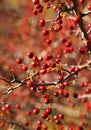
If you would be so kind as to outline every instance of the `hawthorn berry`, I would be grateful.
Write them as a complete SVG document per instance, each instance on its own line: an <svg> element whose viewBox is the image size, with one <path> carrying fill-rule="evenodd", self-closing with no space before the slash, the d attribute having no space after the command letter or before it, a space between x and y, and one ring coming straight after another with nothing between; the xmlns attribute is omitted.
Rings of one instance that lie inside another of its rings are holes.
<svg viewBox="0 0 91 130"><path fill-rule="evenodd" d="M38 4L39 4L39 0L32 0L32 1L35 5Z"/></svg>
<svg viewBox="0 0 91 130"><path fill-rule="evenodd" d="M48 107L46 110L47 113L50 114L52 113L52 108Z"/></svg>
<svg viewBox="0 0 91 130"><path fill-rule="evenodd" d="M39 112L39 108L37 107L36 106L33 110L34 115L35 114L38 114Z"/></svg>
<svg viewBox="0 0 91 130"><path fill-rule="evenodd" d="M38 125L42 125L42 121L40 120L38 120L37 123Z"/></svg>
<svg viewBox="0 0 91 130"><path fill-rule="evenodd" d="M43 19L41 19L39 23L40 28L41 27L45 26L45 20Z"/></svg>
<svg viewBox="0 0 91 130"><path fill-rule="evenodd" d="M39 73L39 74L43 75L48 71L45 69L41 69Z"/></svg>
<svg viewBox="0 0 91 130"><path fill-rule="evenodd" d="M16 109L20 109L21 108L19 104L16 104Z"/></svg>
<svg viewBox="0 0 91 130"><path fill-rule="evenodd" d="M45 98L44 101L46 104L50 103L50 98Z"/></svg>
<svg viewBox="0 0 91 130"><path fill-rule="evenodd" d="M73 20L76 25L79 21L79 17L77 15L76 18L75 16Z"/></svg>
<svg viewBox="0 0 91 130"><path fill-rule="evenodd" d="M31 114L31 112L30 111L26 111L26 116L30 116Z"/></svg>
<svg viewBox="0 0 91 130"><path fill-rule="evenodd" d="M22 68L25 72L26 71L28 70L28 67L25 65L23 65Z"/></svg>
<svg viewBox="0 0 91 130"><path fill-rule="evenodd" d="M46 119L48 117L48 113L47 112L43 112L41 116L42 118Z"/></svg>
<svg viewBox="0 0 91 130"><path fill-rule="evenodd" d="M73 95L74 98L77 98L78 96L77 92L76 94L75 92Z"/></svg>
<svg viewBox="0 0 91 130"><path fill-rule="evenodd" d="M28 55L29 58L33 58L34 56L33 52L29 52Z"/></svg>
<svg viewBox="0 0 91 130"><path fill-rule="evenodd" d="M48 45L51 44L52 40L48 38L47 37L46 42Z"/></svg>
<svg viewBox="0 0 91 130"><path fill-rule="evenodd" d="M42 33L45 37L46 36L49 34L49 31L45 29L42 31Z"/></svg>
<svg viewBox="0 0 91 130"><path fill-rule="evenodd" d="M16 61L19 65L20 64L22 63L22 59L21 58L17 58Z"/></svg>
<svg viewBox="0 0 91 130"><path fill-rule="evenodd" d="M37 15L37 13L38 13L36 9L31 12L35 15Z"/></svg>

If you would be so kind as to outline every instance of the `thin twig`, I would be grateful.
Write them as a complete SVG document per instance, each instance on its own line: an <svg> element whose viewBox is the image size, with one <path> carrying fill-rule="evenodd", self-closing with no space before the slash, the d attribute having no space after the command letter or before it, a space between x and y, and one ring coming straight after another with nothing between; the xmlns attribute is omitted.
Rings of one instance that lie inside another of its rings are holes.
<svg viewBox="0 0 91 130"><path fill-rule="evenodd" d="M67 74L62 80L54 82L47 82L39 84L40 83L34 83L34 86L41 86L39 85L43 86L41 85L46 86L53 85L57 85L64 82L71 77L78 74L81 70L89 68L91 65L91 59L89 62L85 64L80 66L75 66L80 69L77 71L72 72Z"/></svg>
<svg viewBox="0 0 91 130"><path fill-rule="evenodd" d="M81 13L81 17L87 16L87 15L91 14L91 11L87 11L86 13Z"/></svg>

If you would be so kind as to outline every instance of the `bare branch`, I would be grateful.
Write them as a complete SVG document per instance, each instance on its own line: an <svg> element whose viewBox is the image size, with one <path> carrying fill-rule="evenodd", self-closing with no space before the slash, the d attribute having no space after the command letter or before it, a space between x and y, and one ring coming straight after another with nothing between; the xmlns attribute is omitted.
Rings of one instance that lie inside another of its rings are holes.
<svg viewBox="0 0 91 130"><path fill-rule="evenodd" d="M81 16L83 17L88 15L91 14L91 11L87 11L86 13L82 13Z"/></svg>
<svg viewBox="0 0 91 130"><path fill-rule="evenodd" d="M75 67L79 68L78 71L75 71L67 74L61 81L51 82L47 82L39 84L40 83L34 83L34 86L38 86L43 85L44 86L53 85L57 85L64 82L71 77L78 74L81 70L86 69L88 69L91 65L91 59L89 62L83 65L77 66ZM69 71L68 70L68 72L69 72Z"/></svg>
<svg viewBox="0 0 91 130"><path fill-rule="evenodd" d="M6 95L6 94L10 94L12 92L16 89L20 87L24 84L25 80L22 80L24 81L20 81L22 82L17 85L11 88L9 88L8 87L7 92L3 93Z"/></svg>

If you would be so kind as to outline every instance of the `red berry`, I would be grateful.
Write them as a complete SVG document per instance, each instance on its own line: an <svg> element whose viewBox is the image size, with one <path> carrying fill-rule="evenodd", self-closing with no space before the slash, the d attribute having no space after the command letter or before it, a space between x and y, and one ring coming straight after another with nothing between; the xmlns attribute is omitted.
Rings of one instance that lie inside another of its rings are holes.
<svg viewBox="0 0 91 130"><path fill-rule="evenodd" d="M42 125L42 121L38 120L37 123L38 125Z"/></svg>
<svg viewBox="0 0 91 130"><path fill-rule="evenodd" d="M69 97L69 93L68 92L65 92L63 93L64 97L67 97L65 98Z"/></svg>
<svg viewBox="0 0 91 130"><path fill-rule="evenodd" d="M75 24L79 22L79 19L77 15L76 18L75 16L73 20Z"/></svg>
<svg viewBox="0 0 91 130"><path fill-rule="evenodd" d="M42 75L43 75L48 71L45 69L41 69L39 73Z"/></svg>
<svg viewBox="0 0 91 130"><path fill-rule="evenodd" d="M26 116L30 116L31 114L31 112L30 111L26 111Z"/></svg>
<svg viewBox="0 0 91 130"><path fill-rule="evenodd" d="M75 92L73 95L74 98L77 98L78 96L77 92L76 94Z"/></svg>
<svg viewBox="0 0 91 130"><path fill-rule="evenodd" d="M39 125L38 125L35 130L41 130L41 126Z"/></svg>
<svg viewBox="0 0 91 130"><path fill-rule="evenodd" d="M20 105L18 104L16 104L16 109L20 109Z"/></svg>
<svg viewBox="0 0 91 130"><path fill-rule="evenodd" d="M66 42L65 45L66 47L70 47L71 46L71 42Z"/></svg>
<svg viewBox="0 0 91 130"><path fill-rule="evenodd" d="M46 119L48 117L48 113L47 112L43 112L42 114L42 118Z"/></svg>
<svg viewBox="0 0 91 130"><path fill-rule="evenodd" d="M42 27L45 25L45 20L43 19L41 19L39 23L39 26Z"/></svg>
<svg viewBox="0 0 91 130"><path fill-rule="evenodd" d="M28 55L29 58L33 58L34 54L31 52L29 52Z"/></svg>
<svg viewBox="0 0 91 130"><path fill-rule="evenodd" d="M19 65L20 64L22 63L22 59L21 58L17 58L16 61Z"/></svg>
<svg viewBox="0 0 91 130"><path fill-rule="evenodd" d="M50 39L46 39L46 42L47 44L51 44L52 40Z"/></svg>
<svg viewBox="0 0 91 130"><path fill-rule="evenodd" d="M88 10L91 10L91 5L89 5L88 8Z"/></svg>
<svg viewBox="0 0 91 130"><path fill-rule="evenodd" d="M39 4L39 0L32 0L32 1L35 5L38 4Z"/></svg>
<svg viewBox="0 0 91 130"><path fill-rule="evenodd" d="M58 98L59 94L58 92L54 92L53 94L56 98L57 96Z"/></svg>
<svg viewBox="0 0 91 130"><path fill-rule="evenodd" d="M55 123L59 125L60 124L60 120L56 119L55 122Z"/></svg>
<svg viewBox="0 0 91 130"><path fill-rule="evenodd" d="M25 126L29 126L29 122L27 120L25 123Z"/></svg>
<svg viewBox="0 0 91 130"><path fill-rule="evenodd" d="M32 13L35 15L37 15L38 11L37 13L37 10L33 10Z"/></svg>
<svg viewBox="0 0 91 130"><path fill-rule="evenodd" d="M63 114L59 114L59 117L61 120L64 119L64 115Z"/></svg>
<svg viewBox="0 0 91 130"><path fill-rule="evenodd" d="M31 64L31 66L35 68L37 66L36 62L33 61Z"/></svg>
<svg viewBox="0 0 91 130"><path fill-rule="evenodd" d="M36 114L40 113L39 112L39 108L37 107L33 109L33 113Z"/></svg>
<svg viewBox="0 0 91 130"><path fill-rule="evenodd" d="M45 98L44 101L46 104L50 103L50 99L49 98Z"/></svg>
<svg viewBox="0 0 91 130"><path fill-rule="evenodd" d="M28 70L28 67L25 65L23 65L22 68L25 72L26 71Z"/></svg>
<svg viewBox="0 0 91 130"><path fill-rule="evenodd" d="M44 29L42 33L45 37L46 36L49 34L49 31L45 29Z"/></svg>
<svg viewBox="0 0 91 130"><path fill-rule="evenodd" d="M49 2L49 0L42 0L45 2Z"/></svg>
<svg viewBox="0 0 91 130"><path fill-rule="evenodd" d="M46 111L49 115L50 114L52 113L52 109L50 107L46 109Z"/></svg>
<svg viewBox="0 0 91 130"><path fill-rule="evenodd" d="M84 3L84 0L79 0L79 3L82 4Z"/></svg>
<svg viewBox="0 0 91 130"><path fill-rule="evenodd" d="M57 120L59 118L57 117L59 116L55 115L53 116L54 120Z"/></svg>

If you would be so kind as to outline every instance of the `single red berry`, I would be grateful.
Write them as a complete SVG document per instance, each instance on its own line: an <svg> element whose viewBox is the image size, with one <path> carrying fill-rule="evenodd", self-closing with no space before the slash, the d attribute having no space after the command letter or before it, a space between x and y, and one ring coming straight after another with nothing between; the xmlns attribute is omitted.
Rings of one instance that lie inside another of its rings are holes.
<svg viewBox="0 0 91 130"><path fill-rule="evenodd" d="M30 116L31 114L31 112L30 111L26 111L26 116Z"/></svg>
<svg viewBox="0 0 91 130"><path fill-rule="evenodd" d="M37 125L36 129L34 130L41 130L41 125Z"/></svg>
<svg viewBox="0 0 91 130"><path fill-rule="evenodd" d="M48 4L47 2L46 7L47 9L51 7L49 2Z"/></svg>
<svg viewBox="0 0 91 130"><path fill-rule="evenodd" d="M84 3L84 0L79 0L79 3L82 4Z"/></svg>
<svg viewBox="0 0 91 130"><path fill-rule="evenodd" d="M59 95L59 92L55 92L52 94L56 97L60 96Z"/></svg>
<svg viewBox="0 0 91 130"><path fill-rule="evenodd" d="M33 61L38 61L38 57L37 56L33 56Z"/></svg>
<svg viewBox="0 0 91 130"><path fill-rule="evenodd" d="M46 104L50 103L50 98L45 98L44 101Z"/></svg>
<svg viewBox="0 0 91 130"><path fill-rule="evenodd" d="M41 4L37 4L35 5L36 9L40 9L41 8Z"/></svg>
<svg viewBox="0 0 91 130"><path fill-rule="evenodd" d="M64 115L63 114L59 114L59 119L62 119L60 120L64 119Z"/></svg>
<svg viewBox="0 0 91 130"><path fill-rule="evenodd" d="M50 107L46 109L46 112L49 114L53 113L52 112L52 107L51 109Z"/></svg>
<svg viewBox="0 0 91 130"><path fill-rule="evenodd" d="M75 72L79 72L80 69L77 67L75 68Z"/></svg>
<svg viewBox="0 0 91 130"><path fill-rule="evenodd" d="M48 113L47 112L43 112L42 114L42 118L46 119L48 117Z"/></svg>
<svg viewBox="0 0 91 130"><path fill-rule="evenodd" d="M88 10L91 10L91 5L89 5L88 8Z"/></svg>
<svg viewBox="0 0 91 130"><path fill-rule="evenodd" d="M57 117L59 116L55 115L53 116L54 120L57 120L59 118Z"/></svg>
<svg viewBox="0 0 91 130"><path fill-rule="evenodd" d="M35 68L36 67L37 67L36 61L35 63L34 60L31 64L31 66Z"/></svg>
<svg viewBox="0 0 91 130"><path fill-rule="evenodd" d="M58 32L58 31L62 30L62 25L58 24L55 28L54 30Z"/></svg>
<svg viewBox="0 0 91 130"><path fill-rule="evenodd" d="M22 68L25 72L26 71L28 70L28 67L25 65L23 65Z"/></svg>
<svg viewBox="0 0 91 130"><path fill-rule="evenodd" d="M38 120L37 123L38 125L42 125L42 121Z"/></svg>
<svg viewBox="0 0 91 130"><path fill-rule="evenodd" d="M6 105L5 103L5 108L8 109L12 106L11 105L7 103Z"/></svg>
<svg viewBox="0 0 91 130"><path fill-rule="evenodd" d="M65 45L66 47L70 47L72 45L71 42L66 42Z"/></svg>
<svg viewBox="0 0 91 130"><path fill-rule="evenodd" d="M47 117L46 120L48 123L50 121L50 117Z"/></svg>
<svg viewBox="0 0 91 130"><path fill-rule="evenodd" d="M36 114L40 113L39 112L39 108L37 107L33 109L33 113Z"/></svg>
<svg viewBox="0 0 91 130"><path fill-rule="evenodd" d="M4 113L7 109L4 105L1 109Z"/></svg>
<svg viewBox="0 0 91 130"><path fill-rule="evenodd" d="M20 64L22 63L22 59L21 58L17 58L16 61L19 65Z"/></svg>
<svg viewBox="0 0 91 130"><path fill-rule="evenodd" d="M47 44L51 44L52 40L50 39L46 39L46 42Z"/></svg>
<svg viewBox="0 0 91 130"><path fill-rule="evenodd" d="M42 0L45 2L49 2L51 0Z"/></svg>
<svg viewBox="0 0 91 130"><path fill-rule="evenodd" d="M66 80L63 84L65 85L63 86L68 86L69 84L68 80L67 82Z"/></svg>
<svg viewBox="0 0 91 130"><path fill-rule="evenodd" d="M44 86L39 86L38 89L40 92L45 92L46 91L46 87Z"/></svg>
<svg viewBox="0 0 91 130"><path fill-rule="evenodd" d="M29 121L27 121L23 124L25 124L25 126L29 126Z"/></svg>
<svg viewBox="0 0 91 130"><path fill-rule="evenodd" d="M35 15L37 15L38 11L37 13L37 10L33 10L32 13Z"/></svg>
<svg viewBox="0 0 91 130"><path fill-rule="evenodd" d="M67 92L65 92L63 93L64 97L68 98L69 97L69 93Z"/></svg>
<svg viewBox="0 0 91 130"><path fill-rule="evenodd" d="M34 56L33 52L29 52L28 55L29 58L33 58Z"/></svg>
<svg viewBox="0 0 91 130"><path fill-rule="evenodd" d="M59 75L58 78L59 81L63 80L63 76L61 75Z"/></svg>
<svg viewBox="0 0 91 130"><path fill-rule="evenodd" d="M18 104L16 104L16 109L20 109L20 105Z"/></svg>
<svg viewBox="0 0 91 130"><path fill-rule="evenodd" d="M34 5L39 4L39 0L32 0L33 4L36 4Z"/></svg>
<svg viewBox="0 0 91 130"><path fill-rule="evenodd" d="M60 120L58 119L57 118L54 122L59 125L60 124Z"/></svg>
<svg viewBox="0 0 91 130"><path fill-rule="evenodd" d="M45 37L46 36L49 34L49 31L45 29L44 29L42 33Z"/></svg>
<svg viewBox="0 0 91 130"><path fill-rule="evenodd" d="M43 19L41 19L39 23L39 26L42 27L45 25L45 20Z"/></svg>
<svg viewBox="0 0 91 130"><path fill-rule="evenodd" d="M76 18L75 16L73 20L76 25L79 21L79 19L77 15Z"/></svg>
<svg viewBox="0 0 91 130"><path fill-rule="evenodd" d="M70 72L74 72L75 71L75 67L71 67L70 70Z"/></svg>
<svg viewBox="0 0 91 130"><path fill-rule="evenodd" d="M41 69L39 73L42 75L43 75L48 71L45 69Z"/></svg>
<svg viewBox="0 0 91 130"><path fill-rule="evenodd" d="M76 94L75 92L73 95L74 98L77 98L78 96L77 92Z"/></svg>

